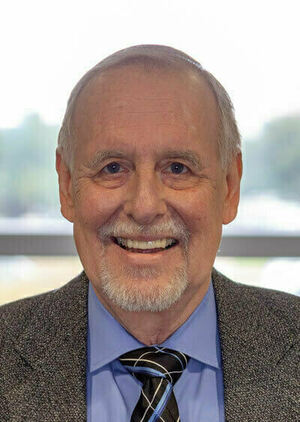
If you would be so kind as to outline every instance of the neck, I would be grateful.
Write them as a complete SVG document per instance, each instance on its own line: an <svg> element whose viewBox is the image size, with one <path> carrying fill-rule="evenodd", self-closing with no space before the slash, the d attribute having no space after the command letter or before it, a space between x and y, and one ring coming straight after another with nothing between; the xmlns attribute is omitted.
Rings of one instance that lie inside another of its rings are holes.
<svg viewBox="0 0 300 422"><path fill-rule="evenodd" d="M99 294L95 288L94 289L99 300L121 325L133 336L139 341L147 346L161 344L177 330L189 317L201 302L207 291L209 286L209 281L195 291L191 291L185 292L179 301L166 310L159 312L142 311L138 312L127 311L113 304L106 298Z"/></svg>

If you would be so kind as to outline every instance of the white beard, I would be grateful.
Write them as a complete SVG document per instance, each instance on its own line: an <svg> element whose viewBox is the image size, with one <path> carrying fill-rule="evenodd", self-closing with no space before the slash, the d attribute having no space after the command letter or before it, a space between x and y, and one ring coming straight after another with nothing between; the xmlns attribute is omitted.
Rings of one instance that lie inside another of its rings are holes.
<svg viewBox="0 0 300 422"><path fill-rule="evenodd" d="M104 245L112 236L117 237L123 235L134 238L136 233L140 233L146 235L157 235L161 233L167 233L169 237L173 237L181 240L182 244L184 259L184 264L173 269L173 275L169 275L169 280L163 279L163 270L147 266L132 267L118 266L118 268L113 268L106 262L105 255L105 246L103 246L99 276L101 283L100 287L105 296L113 303L124 310L133 312L144 311L159 312L167 309L181 298L188 285L187 267L188 257L187 253L189 233L182 221L174 218L151 227L133 224L129 222L113 221L108 223L99 230L99 237Z"/></svg>
<svg viewBox="0 0 300 422"><path fill-rule="evenodd" d="M134 269L125 267L118 267L117 273L113 270L109 269L103 257L99 276L101 280L101 289L108 299L116 305L124 310L133 312L144 311L159 312L167 309L179 300L188 286L188 279L185 265L174 269L174 276L167 280L162 281L157 279L161 271L147 267L142 267Z"/></svg>

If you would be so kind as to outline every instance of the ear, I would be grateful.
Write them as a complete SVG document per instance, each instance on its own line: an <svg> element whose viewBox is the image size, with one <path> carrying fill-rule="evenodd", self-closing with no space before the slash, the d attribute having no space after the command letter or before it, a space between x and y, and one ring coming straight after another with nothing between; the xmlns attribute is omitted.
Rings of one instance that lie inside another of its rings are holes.
<svg viewBox="0 0 300 422"><path fill-rule="evenodd" d="M74 220L74 206L72 188L71 174L69 168L65 163L62 157L61 153L57 148L56 153L56 170L58 174L59 190L60 201L61 207L61 212L64 217L71 222L75 221Z"/></svg>
<svg viewBox="0 0 300 422"><path fill-rule="evenodd" d="M242 154L240 153L233 159L226 172L226 182L227 192L224 203L223 216L223 224L228 224L235 219L237 213L240 196L240 185L242 174Z"/></svg>

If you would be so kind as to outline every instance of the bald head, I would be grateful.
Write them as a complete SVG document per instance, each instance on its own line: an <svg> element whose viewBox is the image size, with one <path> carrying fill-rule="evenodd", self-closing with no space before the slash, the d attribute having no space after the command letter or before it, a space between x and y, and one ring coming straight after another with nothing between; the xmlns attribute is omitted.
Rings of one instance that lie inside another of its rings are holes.
<svg viewBox="0 0 300 422"><path fill-rule="evenodd" d="M240 150L240 137L235 120L233 108L231 101L227 93L220 83L196 61L192 58L184 53L171 47L156 45L139 45L119 51L106 58L91 69L83 76L74 88L70 96L63 122L59 135L58 144L58 149L68 167L72 170L74 150L76 138L74 128L75 111L78 103L84 92L88 87L92 85L94 80L104 75L108 72L113 73L114 70L135 68L139 69L146 74L151 73L176 75L181 78L194 79L198 78L205 82L212 93L215 99L218 112L218 132L217 141L223 169L230 163L232 159ZM101 92L97 92L99 99L101 102ZM131 72L123 72L128 76Z"/></svg>

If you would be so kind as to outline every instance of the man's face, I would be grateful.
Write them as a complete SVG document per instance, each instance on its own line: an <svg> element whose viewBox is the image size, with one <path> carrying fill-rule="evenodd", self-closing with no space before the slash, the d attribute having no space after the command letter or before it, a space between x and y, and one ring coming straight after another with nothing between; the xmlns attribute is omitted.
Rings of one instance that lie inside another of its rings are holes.
<svg viewBox="0 0 300 422"><path fill-rule="evenodd" d="M100 300L112 309L122 308L133 311L161 311L170 307L194 307L203 297L208 287L211 271L221 237L222 223L229 223L235 216L238 200L239 177L236 160L229 171L222 170L217 146L218 130L218 115L215 100L206 83L191 73L154 71L146 72L134 66L107 72L93 80L80 96L74 115L74 132L76 137L73 172L69 179L62 162L59 167L62 210L64 216L74 223L74 236L78 252L85 270Z"/></svg>

